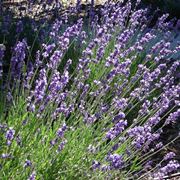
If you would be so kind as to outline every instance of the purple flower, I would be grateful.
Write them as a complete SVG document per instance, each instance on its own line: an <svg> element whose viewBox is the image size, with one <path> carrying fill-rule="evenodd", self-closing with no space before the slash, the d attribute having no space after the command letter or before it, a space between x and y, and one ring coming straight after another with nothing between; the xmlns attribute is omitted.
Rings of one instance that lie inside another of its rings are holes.
<svg viewBox="0 0 180 180"><path fill-rule="evenodd" d="M49 57L49 56L52 52L55 47L55 44L53 43L54 44L46 45L44 43L43 47L45 48L45 52L43 53L42 54L43 57L45 58Z"/></svg>
<svg viewBox="0 0 180 180"><path fill-rule="evenodd" d="M50 141L50 145L53 146L56 144L57 144L58 140L57 138L55 139Z"/></svg>
<svg viewBox="0 0 180 180"><path fill-rule="evenodd" d="M124 163L123 156L118 154L112 154L108 156L108 160L110 163L111 168L116 169L122 169L124 165Z"/></svg>
<svg viewBox="0 0 180 180"><path fill-rule="evenodd" d="M24 81L24 87L30 90L31 86L29 85L31 85L31 81L34 74L34 67L32 63L30 61L27 66L27 70L26 71L28 72L25 73L25 77L23 81Z"/></svg>
<svg viewBox="0 0 180 180"><path fill-rule="evenodd" d="M65 139L59 144L57 152L61 152L64 148L67 143L67 140Z"/></svg>
<svg viewBox="0 0 180 180"><path fill-rule="evenodd" d="M32 166L32 162L30 160L26 160L24 164L24 168L31 167Z"/></svg>
<svg viewBox="0 0 180 180"><path fill-rule="evenodd" d="M67 129L67 125L64 123L61 128L58 129L56 134L58 138L60 138L64 137L64 134Z"/></svg>
<svg viewBox="0 0 180 180"><path fill-rule="evenodd" d="M48 63L48 67L52 69L55 68L57 68L59 64L61 61L61 59L63 55L62 51L56 50L56 52L55 50L53 54L50 58L50 62Z"/></svg>
<svg viewBox="0 0 180 180"><path fill-rule="evenodd" d="M43 44L42 53L37 51L34 63L29 62L31 58L26 59L28 46L25 40L18 42L13 50L11 61L11 75L13 80L23 80L19 84L23 86L24 94L27 92L27 109L33 113L27 112L30 117L32 113L41 120L49 118L54 122L59 120L65 122L74 119L78 119L78 126L81 125L81 121L94 126L102 136L105 134L104 142L98 142L99 138L95 138L95 147L91 145L84 149L89 151L88 155L93 156L100 152L104 145L106 146L108 163L102 165L100 161L92 161L92 169L97 169L101 171L120 171L123 167L126 172L126 167L129 168L134 162L136 154L145 156L147 151L149 155L156 150L162 150L163 144L159 138L164 129L155 125L175 123L179 118L179 111L178 107L180 104L179 98L180 88L178 84L178 71L180 63L176 58L178 56L179 42L173 42L174 34L167 30L170 24L167 20L168 15L162 16L158 21L157 27L148 29L147 16L148 9L133 9L141 0L137 0L136 5L128 1L124 7L122 3L116 3L108 1L99 11L100 17L93 13L97 13L92 9L95 1L91 1L90 18L90 25L91 31L87 33L83 31L84 27L84 18L80 20L68 27L68 18L77 13L81 13L80 0L78 0L75 8L71 7L57 20L50 27L50 32L46 33L46 29L41 29L39 39L43 39L48 34L49 43ZM56 150L57 155L68 145L65 137L68 127L64 122L61 127L57 129L55 136L50 140L50 150ZM2 127L1 133L5 135L8 145L15 139L18 145L23 144L20 137L13 128ZM161 168L157 175L162 177L166 172L170 173L179 167L178 163L171 161L168 165ZM60 4L56 1L48 0L48 2L42 2L44 10L55 6L58 14ZM2 59L4 56L4 47L0 46L0 76L2 76ZM168 160L174 158L175 154L171 153L165 155L163 164ZM23 31L23 23L19 20L16 31L19 33ZM33 163L29 160L25 160L24 167L31 167ZM13 94L8 93L7 98L9 105L13 99ZM72 49L77 57L67 60ZM35 179L35 172L31 172L29 179ZM108 178L112 178L114 173L107 172ZM2 154L2 158L8 158L10 154ZM142 171L148 170L151 166L148 164ZM16 92L16 89L8 89L7 92ZM74 66L74 58L79 60ZM158 27L161 32L156 36ZM40 126L36 133L40 133L41 129ZM8 17L5 25L8 26ZM70 68L73 61L73 69ZM21 88L17 90L21 94ZM47 138L43 138L43 143L46 139ZM162 31L168 31L163 34ZM63 68L59 69L62 64ZM76 126L73 127L75 132ZM30 0L32 5L34 2ZM64 65L64 61L68 62ZM124 119L128 117L128 121ZM26 124L25 120L22 124ZM141 174L141 170L137 174Z"/></svg>
<svg viewBox="0 0 180 180"><path fill-rule="evenodd" d="M0 45L0 60L2 60L4 56L4 53L6 49L5 45L1 44Z"/></svg>
<svg viewBox="0 0 180 180"><path fill-rule="evenodd" d="M147 171L151 169L152 169L153 162L151 161L147 161L145 165L144 164L144 169Z"/></svg>
<svg viewBox="0 0 180 180"><path fill-rule="evenodd" d="M5 49L6 49L4 45L2 44L0 44L0 79L2 77L3 73L3 60L2 62L4 55Z"/></svg>
<svg viewBox="0 0 180 180"><path fill-rule="evenodd" d="M167 125L171 123L175 123L176 121L176 119L177 121L179 117L180 119L180 109L178 109L178 110L170 114L168 118L166 119L165 124Z"/></svg>
<svg viewBox="0 0 180 180"><path fill-rule="evenodd" d="M147 122L148 125L152 126L158 124L160 122L161 118L157 116L154 116L150 118L149 119Z"/></svg>
<svg viewBox="0 0 180 180"><path fill-rule="evenodd" d="M124 132L122 131L126 128L124 127L127 126L127 121L125 120L121 120L115 124L114 127L111 128L106 134L106 138L109 139L113 139L118 136L121 132Z"/></svg>
<svg viewBox="0 0 180 180"><path fill-rule="evenodd" d="M160 168L157 173L153 174L153 176L157 178L158 177L162 177L169 174L174 172L178 170L180 168L180 164L176 161L174 160L173 160L169 161L169 163L165 166Z"/></svg>
<svg viewBox="0 0 180 180"><path fill-rule="evenodd" d="M14 139L15 131L11 126L7 131L5 135L5 137L7 141L8 145L12 143L10 142Z"/></svg>
<svg viewBox="0 0 180 180"><path fill-rule="evenodd" d="M52 77L49 87L49 96L51 96L51 99L57 97L58 93L63 90L63 88L65 84L63 84L63 82L61 80L60 74L59 72L55 70Z"/></svg>
<svg viewBox="0 0 180 180"><path fill-rule="evenodd" d="M101 170L106 172L107 171L111 170L111 167L108 165L103 165L105 164L101 165Z"/></svg>
<svg viewBox="0 0 180 180"><path fill-rule="evenodd" d="M29 176L28 180L35 180L36 178L36 174L34 170L30 176Z"/></svg>
<svg viewBox="0 0 180 180"><path fill-rule="evenodd" d="M119 143L116 143L116 144L112 146L112 151L116 151L119 147Z"/></svg>
<svg viewBox="0 0 180 180"><path fill-rule="evenodd" d="M122 110L127 106L127 99L124 98L118 99L118 97L115 97L113 101L115 105L114 106L119 109Z"/></svg>
<svg viewBox="0 0 180 180"><path fill-rule="evenodd" d="M115 122L116 122L125 118L125 114L123 112L119 112L118 115L115 116L112 121Z"/></svg>
<svg viewBox="0 0 180 180"><path fill-rule="evenodd" d="M51 36L55 38L58 34L59 32L59 30L62 24L62 21L56 20L52 27L52 31L50 33Z"/></svg>
<svg viewBox="0 0 180 180"><path fill-rule="evenodd" d="M63 137L64 136L64 132L61 128L59 129L58 129L57 133L56 133L58 137Z"/></svg>
<svg viewBox="0 0 180 180"><path fill-rule="evenodd" d="M150 101L146 100L143 104L142 107L139 112L140 115L144 115L148 114L149 110L148 110L151 104L150 105Z"/></svg>
<svg viewBox="0 0 180 180"><path fill-rule="evenodd" d="M3 153L1 156L2 159L6 159L12 157L10 156L12 155Z"/></svg>
<svg viewBox="0 0 180 180"><path fill-rule="evenodd" d="M165 14L163 15L158 19L158 23L157 24L158 28L165 31L166 30L167 30L168 23L166 21L169 16L169 14Z"/></svg>
<svg viewBox="0 0 180 180"><path fill-rule="evenodd" d="M42 101L45 95L46 88L47 84L47 78L46 71L45 69L41 69L40 72L39 77L36 81L36 84L35 89L32 93L35 100L35 104L40 104Z"/></svg>
<svg viewBox="0 0 180 180"><path fill-rule="evenodd" d="M145 125L143 126L137 126L128 130L128 135L133 138L132 145L136 147L138 149L139 149L144 145L145 145L143 149L144 149L144 151L148 150L150 144L154 141L158 139L160 135L157 133L153 133L151 132L152 130L150 126L149 125Z"/></svg>
<svg viewBox="0 0 180 180"><path fill-rule="evenodd" d="M13 53L14 53L11 59L11 70L12 76L13 78L17 78L19 79L21 75L23 66L24 65L24 61L26 56L26 52L28 47L27 48L27 44L25 40L21 41L23 42L18 42L14 49Z"/></svg>
<svg viewBox="0 0 180 180"><path fill-rule="evenodd" d="M64 100L58 108L56 108L56 109L52 115L53 120L54 119L57 119L59 117L60 113L63 113L65 117L68 117L70 113L74 110L74 105L72 104L68 106L67 105ZM59 100L58 98L56 102L58 103L58 99Z"/></svg>
<svg viewBox="0 0 180 180"><path fill-rule="evenodd" d="M92 162L92 169L95 170L101 167L99 166L101 165L100 162L99 162L95 160Z"/></svg>
<svg viewBox="0 0 180 180"><path fill-rule="evenodd" d="M169 160L173 159L176 155L174 152L170 152L168 153L164 156L164 160Z"/></svg>
<svg viewBox="0 0 180 180"><path fill-rule="evenodd" d="M90 124L94 123L97 119L95 115L94 114L92 115L87 115L89 114L85 115L84 120L85 123Z"/></svg>
<svg viewBox="0 0 180 180"><path fill-rule="evenodd" d="M158 142L160 143L156 144L155 148L158 149L162 148L163 147L163 143L162 142Z"/></svg>
<svg viewBox="0 0 180 180"><path fill-rule="evenodd" d="M42 61L40 59L40 54L41 56L40 51L39 49L36 53L35 64L36 69L37 68L41 66L42 65Z"/></svg>

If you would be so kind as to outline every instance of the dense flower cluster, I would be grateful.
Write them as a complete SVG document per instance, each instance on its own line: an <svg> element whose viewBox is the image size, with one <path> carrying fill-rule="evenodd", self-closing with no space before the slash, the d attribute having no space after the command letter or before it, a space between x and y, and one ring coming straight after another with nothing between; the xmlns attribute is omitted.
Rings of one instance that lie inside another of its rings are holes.
<svg viewBox="0 0 180 180"><path fill-rule="evenodd" d="M180 166L178 162L173 160L169 161L169 163L165 166L160 168L158 172L154 174L154 178L155 177L159 179L163 179L164 177L164 176L176 171Z"/></svg>
<svg viewBox="0 0 180 180"><path fill-rule="evenodd" d="M23 172L22 178L35 179L75 179L79 178L90 179L94 177L102 179L114 179L118 176L123 178L146 177L150 178L157 177L161 179L166 175L176 172L180 167L179 162L175 160L176 156L175 152L168 152L162 157L157 157L158 152L164 153L163 149L175 142L179 138L180 134L176 133L172 137L171 142L163 140L164 129L177 123L180 117L179 100L180 89L179 80L179 45L176 39L179 35L174 22L174 27L167 19L167 14L160 17L154 27L150 27L151 19L148 19L149 9L138 9L139 1L134 6L131 2L121 3L107 2L99 11L100 15L96 14L92 2L88 22L86 17L81 17L81 4L79 0L76 7L71 7L60 18L55 20L53 24L46 26L51 30L47 31L40 26L37 38L43 41L33 55L34 45L30 46L28 37L22 40L20 34L25 31L25 24L20 19L16 25L17 40L12 49L8 75L3 71L4 59L9 57L5 52L5 45L0 44L0 75L3 79L0 86L9 85L2 88L2 117L0 127L0 173L5 178L20 177L19 172ZM43 1L43 8L47 9L53 4L55 12L59 6L58 2L48 1L46 5ZM71 16L73 11L78 17ZM33 20L31 26L36 28ZM9 28L4 25L4 31ZM29 6L33 8L33 1ZM71 17L74 21L72 24Z"/></svg>

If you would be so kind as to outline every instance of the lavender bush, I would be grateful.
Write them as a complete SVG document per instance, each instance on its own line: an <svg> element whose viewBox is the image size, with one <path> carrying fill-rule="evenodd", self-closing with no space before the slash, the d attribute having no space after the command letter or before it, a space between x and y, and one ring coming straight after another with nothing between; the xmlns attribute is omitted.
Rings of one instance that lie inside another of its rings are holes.
<svg viewBox="0 0 180 180"><path fill-rule="evenodd" d="M168 148L179 140L179 131L172 136L167 133L168 139L163 139L165 128L171 128L177 125L180 117L179 100L180 87L179 82L180 49L179 42L178 20L167 20L168 13L159 18L153 29L149 26L153 17L149 13L148 9L138 9L139 0L133 8L129 1L125 4L108 2L100 10L100 17L91 9L88 24L86 18L77 16L75 22L70 21L71 14L67 14L61 18L55 20L52 25L48 25L49 30L44 33L35 54L33 50L34 43L30 44L28 38L17 36L16 41L9 52L5 40L0 46L0 81L1 85L0 120L0 179L124 179L161 179L180 170L180 165L177 159L177 152ZM23 23L19 20L17 34L23 32ZM80 10L80 4L70 11ZM35 39L42 35L38 29ZM5 65L9 56L10 66Z"/></svg>

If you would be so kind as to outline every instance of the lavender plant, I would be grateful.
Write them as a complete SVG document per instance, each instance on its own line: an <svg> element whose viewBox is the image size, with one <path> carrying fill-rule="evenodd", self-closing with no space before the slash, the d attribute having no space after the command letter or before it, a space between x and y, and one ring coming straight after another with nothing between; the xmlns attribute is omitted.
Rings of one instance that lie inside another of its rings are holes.
<svg viewBox="0 0 180 180"><path fill-rule="evenodd" d="M177 125L180 117L179 100L180 87L179 82L179 52L180 48L178 43L179 33L174 24L177 22L167 21L167 14L159 18L157 23L153 28L149 28L151 18L147 9L137 9L138 0L134 9L129 1L125 4L108 2L100 10L101 16L92 13L88 31L85 27L86 23L82 17L70 26L65 23L71 18L67 15L65 19L55 20L46 39L37 51L36 55L32 55L32 47L28 43L28 39L17 40L11 53L9 73L5 73L3 67L5 60L4 54L6 49L5 43L0 46L1 101L0 132L0 178L5 179L131 179L152 179L156 178L161 179L180 170L180 165L176 157L178 152L169 149L171 145L179 141L179 131L173 136L166 134L171 138L163 140L165 128L171 128ZM18 28L19 32L23 28Z"/></svg>

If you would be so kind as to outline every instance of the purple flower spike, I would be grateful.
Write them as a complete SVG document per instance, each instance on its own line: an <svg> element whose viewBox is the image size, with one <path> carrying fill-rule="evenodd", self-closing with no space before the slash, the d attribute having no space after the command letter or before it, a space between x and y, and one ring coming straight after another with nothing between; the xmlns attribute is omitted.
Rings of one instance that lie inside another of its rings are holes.
<svg viewBox="0 0 180 180"><path fill-rule="evenodd" d="M168 118L166 120L165 124L167 125L171 123L175 123L176 121L176 119L177 121L179 117L180 119L180 109L178 109L178 110L170 114Z"/></svg>
<svg viewBox="0 0 180 180"><path fill-rule="evenodd" d="M100 162L99 162L95 160L92 162L92 169L95 170L101 167L99 166L101 165Z"/></svg>
<svg viewBox="0 0 180 180"><path fill-rule="evenodd" d="M15 131L11 126L8 131L7 129L7 131L5 135L7 141L12 141L14 139Z"/></svg>
<svg viewBox="0 0 180 180"><path fill-rule="evenodd" d="M2 44L0 44L0 79L2 77L3 73L3 61L2 61L4 56L5 48L6 47Z"/></svg>
<svg viewBox="0 0 180 180"><path fill-rule="evenodd" d="M59 138L65 137L64 136L64 134L67 129L67 125L64 123L61 128L58 129L56 134L58 137Z"/></svg>
<svg viewBox="0 0 180 180"><path fill-rule="evenodd" d="M124 127L127 126L127 121L125 120L121 120L115 124L115 126L110 129L106 134L106 138L109 139L113 139L118 136L121 132L124 132L122 131L126 128Z"/></svg>
<svg viewBox="0 0 180 180"><path fill-rule="evenodd" d="M22 71L22 66L23 68L25 58L26 56L26 52L28 47L26 42L24 39L22 42L18 42L14 49L14 54L11 59L11 70L12 76L13 78L17 78L19 79L21 75Z"/></svg>
<svg viewBox="0 0 180 180"><path fill-rule="evenodd" d="M113 118L113 122L116 122L125 118L125 114L122 112L121 112Z"/></svg>
<svg viewBox="0 0 180 180"><path fill-rule="evenodd" d="M28 180L35 180L36 178L36 174L34 170L30 176L29 176Z"/></svg>
<svg viewBox="0 0 180 180"><path fill-rule="evenodd" d="M165 166L160 168L157 173L154 173L153 176L154 177L161 179L165 176L171 173L175 172L180 168L180 164L176 161L174 160L173 160L169 161L169 163Z"/></svg>
<svg viewBox="0 0 180 180"><path fill-rule="evenodd" d="M26 160L24 164L24 168L31 167L32 166L32 162L30 160Z"/></svg>
<svg viewBox="0 0 180 180"><path fill-rule="evenodd" d="M67 140L66 139L64 140L59 144L57 152L61 152L64 148L67 143Z"/></svg>
<svg viewBox="0 0 180 180"><path fill-rule="evenodd" d="M173 159L176 155L174 152L170 152L168 153L164 156L164 160L169 160Z"/></svg>
<svg viewBox="0 0 180 180"><path fill-rule="evenodd" d="M111 167L114 169L122 169L124 165L123 156L118 154L113 154L109 155L108 159L110 162Z"/></svg>

